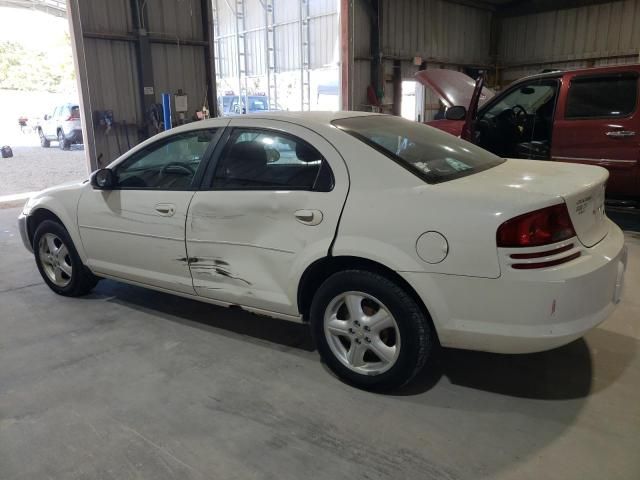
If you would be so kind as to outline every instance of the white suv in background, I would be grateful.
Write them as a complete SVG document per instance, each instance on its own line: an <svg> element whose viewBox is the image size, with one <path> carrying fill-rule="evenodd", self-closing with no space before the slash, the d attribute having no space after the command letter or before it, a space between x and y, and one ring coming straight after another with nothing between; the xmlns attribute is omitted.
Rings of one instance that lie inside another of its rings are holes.
<svg viewBox="0 0 640 480"><path fill-rule="evenodd" d="M57 141L61 150L69 150L72 144L82 144L83 142L79 106L76 104L68 103L55 107L52 114L46 114L37 128L40 139L41 146L45 148L49 147L51 141Z"/></svg>

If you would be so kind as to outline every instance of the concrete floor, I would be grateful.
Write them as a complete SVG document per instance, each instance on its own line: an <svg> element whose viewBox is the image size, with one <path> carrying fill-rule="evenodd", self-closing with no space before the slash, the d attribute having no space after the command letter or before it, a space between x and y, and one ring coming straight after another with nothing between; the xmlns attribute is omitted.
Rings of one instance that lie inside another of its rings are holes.
<svg viewBox="0 0 640 480"><path fill-rule="evenodd" d="M312 347L306 327L223 309L108 281L102 282L91 297L71 300L54 295L41 281L31 256L21 247L15 225L18 209L0 209L0 479L279 479L560 479L640 479L640 299L636 293L640 284L640 236L629 234L630 262L625 299L610 319L576 343L547 353L522 356L504 356L462 351L445 351L439 366L408 389L395 395L373 395L344 385L324 368Z"/></svg>

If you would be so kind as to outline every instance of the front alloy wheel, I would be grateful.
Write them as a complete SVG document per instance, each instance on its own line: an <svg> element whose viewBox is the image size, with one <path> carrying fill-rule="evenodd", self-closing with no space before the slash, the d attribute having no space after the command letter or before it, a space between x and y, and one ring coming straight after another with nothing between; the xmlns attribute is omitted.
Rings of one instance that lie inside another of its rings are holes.
<svg viewBox="0 0 640 480"><path fill-rule="evenodd" d="M324 330L328 345L335 356L348 368L357 373L368 375L380 374L390 369L396 362L401 346L401 339L399 329L395 319L386 306L378 299L363 292L350 291L341 294L332 299L326 309L324 319Z"/></svg>
<svg viewBox="0 0 640 480"><path fill-rule="evenodd" d="M82 262L68 232L60 223L50 220L44 220L37 226L33 238L33 246L37 266L45 282L55 293L67 296L79 296L88 293L96 284L98 280Z"/></svg>
<svg viewBox="0 0 640 480"><path fill-rule="evenodd" d="M46 233L39 239L38 253L42 266L44 272L52 283L58 287L63 288L69 285L71 281L73 273L73 267L68 248L60 238L52 233Z"/></svg>

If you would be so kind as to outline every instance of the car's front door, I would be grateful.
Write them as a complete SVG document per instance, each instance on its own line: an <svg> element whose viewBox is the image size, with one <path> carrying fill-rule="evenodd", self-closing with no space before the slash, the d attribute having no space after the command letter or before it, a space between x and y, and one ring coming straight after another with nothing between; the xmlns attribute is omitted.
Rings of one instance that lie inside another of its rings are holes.
<svg viewBox="0 0 640 480"><path fill-rule="evenodd" d="M116 188L109 190L86 190L78 205L78 220L82 242L88 259L88 265L98 274L108 275L148 285L186 293L194 293L185 247L185 221L189 205L204 170L206 162L222 130L206 129L176 134L158 141L132 155L113 168L117 181Z"/></svg>
<svg viewBox="0 0 640 480"><path fill-rule="evenodd" d="M304 268L316 259L326 256L334 237L348 189L348 175L342 158L333 146L317 133L303 127L286 122L246 118L231 120L223 139L217 149L202 190L195 194L189 210L186 229L188 253L195 289L199 295L220 301L284 314L297 315L297 285Z"/></svg>
<svg viewBox="0 0 640 480"><path fill-rule="evenodd" d="M640 192L638 185L638 163L640 159L640 120L638 86L638 73L631 71L605 74L567 74L564 79L566 91L559 102L553 134L552 156L554 160L589 164L601 166L609 170L610 176L607 186L607 194L615 196L638 196Z"/></svg>

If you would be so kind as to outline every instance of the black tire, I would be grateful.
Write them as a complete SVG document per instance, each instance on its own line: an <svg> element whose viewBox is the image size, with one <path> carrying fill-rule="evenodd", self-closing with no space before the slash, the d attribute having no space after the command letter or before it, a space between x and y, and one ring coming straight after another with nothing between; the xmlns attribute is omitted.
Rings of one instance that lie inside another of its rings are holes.
<svg viewBox="0 0 640 480"><path fill-rule="evenodd" d="M49 148L50 146L50 142L44 135L44 134L41 129L38 129L38 133L40 138L40 144L42 148Z"/></svg>
<svg viewBox="0 0 640 480"><path fill-rule="evenodd" d="M69 150L71 145L71 143L66 139L63 131L59 129L58 134L58 138L59 148L62 150Z"/></svg>
<svg viewBox="0 0 640 480"><path fill-rule="evenodd" d="M310 311L310 320L315 343L324 362L336 375L352 385L367 390L386 391L398 388L408 383L422 370L438 344L436 334L431 321L413 297L400 286L383 275L363 270L347 270L331 275L318 289L313 299ZM397 359L391 368L381 373L374 375L355 372L341 362L332 351L324 332L324 320L325 312L332 300L344 292L361 292L373 296L384 304L395 320L400 334L401 344Z"/></svg>
<svg viewBox="0 0 640 480"><path fill-rule="evenodd" d="M71 239L65 228L56 221L46 220L39 224L34 234L33 245L34 253L38 269L45 283L56 293L65 296L75 297L84 295L90 292L98 282L99 278L92 274L90 270L83 264ZM67 248L68 252L68 256L72 266L72 270L71 279L67 286L61 287L52 282L45 272L43 264L39 254L39 247L41 238L48 233L53 234L61 240Z"/></svg>

